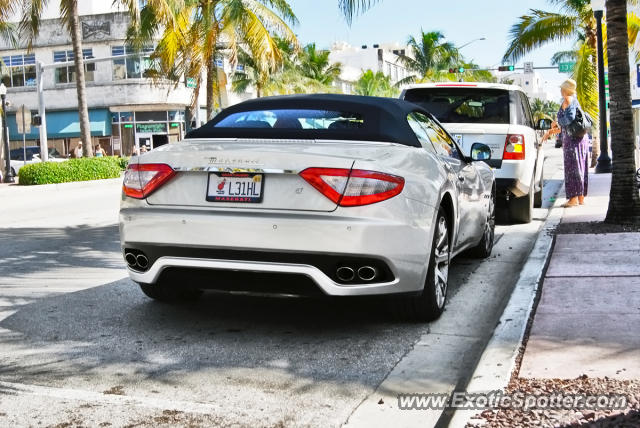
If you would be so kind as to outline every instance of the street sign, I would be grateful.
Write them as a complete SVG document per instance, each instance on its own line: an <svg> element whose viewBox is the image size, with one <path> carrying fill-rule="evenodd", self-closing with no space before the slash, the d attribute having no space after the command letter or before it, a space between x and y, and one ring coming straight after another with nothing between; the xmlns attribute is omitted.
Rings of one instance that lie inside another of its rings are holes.
<svg viewBox="0 0 640 428"><path fill-rule="evenodd" d="M167 131L167 123L136 123L136 133L148 133L165 134Z"/></svg>
<svg viewBox="0 0 640 428"><path fill-rule="evenodd" d="M532 74L534 69L534 63L532 62L525 62L523 63L524 73L527 74Z"/></svg>
<svg viewBox="0 0 640 428"><path fill-rule="evenodd" d="M573 72L574 69L576 64L575 62L562 62L558 64L558 72L563 73L569 73Z"/></svg>
<svg viewBox="0 0 640 428"><path fill-rule="evenodd" d="M26 134L31 132L31 111L22 105L16 113L16 118L18 133L22 134Z"/></svg>
<svg viewBox="0 0 640 428"><path fill-rule="evenodd" d="M194 78L186 78L186 87L189 88L196 88L197 84L196 79Z"/></svg>

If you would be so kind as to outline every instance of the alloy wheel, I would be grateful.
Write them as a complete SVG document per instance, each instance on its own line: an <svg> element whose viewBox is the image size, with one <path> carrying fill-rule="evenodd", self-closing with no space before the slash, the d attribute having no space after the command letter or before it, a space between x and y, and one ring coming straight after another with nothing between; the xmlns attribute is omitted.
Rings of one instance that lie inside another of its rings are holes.
<svg viewBox="0 0 640 428"><path fill-rule="evenodd" d="M445 217L440 217L436 231L437 235L435 249L434 260L435 264L434 269L434 278L436 302L437 308L443 308L446 296L448 277L450 255L449 252L449 240L447 223Z"/></svg>
<svg viewBox="0 0 640 428"><path fill-rule="evenodd" d="M487 253L492 249L495 231L496 218L495 209L495 197L496 196L492 195L489 202L489 211L484 233L484 240Z"/></svg>

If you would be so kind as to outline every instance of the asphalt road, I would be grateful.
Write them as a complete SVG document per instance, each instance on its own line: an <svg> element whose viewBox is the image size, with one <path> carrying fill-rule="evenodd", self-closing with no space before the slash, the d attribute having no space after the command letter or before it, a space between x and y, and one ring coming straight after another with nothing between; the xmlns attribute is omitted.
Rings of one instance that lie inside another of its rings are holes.
<svg viewBox="0 0 640 428"><path fill-rule="evenodd" d="M448 307L439 321L429 324L400 323L388 314L386 302L379 299L278 299L208 293L197 303L172 306L149 301L127 277L120 257L116 221L119 188L117 180L98 184L50 188L47 192L0 187L1 217L0 239L0 426L339 426L374 426L394 417L393 400L397 392L443 392L465 384L505 304L548 210L537 209L532 224L497 226L498 243L491 258L483 261L459 258L452 263ZM547 144L545 207L562 183L552 177L561 170L560 151ZM402 416L423 426L434 425L440 413L406 413Z"/></svg>

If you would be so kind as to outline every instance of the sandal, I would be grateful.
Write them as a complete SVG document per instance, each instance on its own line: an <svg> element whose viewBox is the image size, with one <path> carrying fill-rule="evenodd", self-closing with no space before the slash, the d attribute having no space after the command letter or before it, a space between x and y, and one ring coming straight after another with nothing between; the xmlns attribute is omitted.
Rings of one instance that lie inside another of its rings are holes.
<svg viewBox="0 0 640 428"><path fill-rule="evenodd" d="M567 202L563 204L562 203L562 207L567 208L576 207L580 205L578 203L572 204L571 204Z"/></svg>

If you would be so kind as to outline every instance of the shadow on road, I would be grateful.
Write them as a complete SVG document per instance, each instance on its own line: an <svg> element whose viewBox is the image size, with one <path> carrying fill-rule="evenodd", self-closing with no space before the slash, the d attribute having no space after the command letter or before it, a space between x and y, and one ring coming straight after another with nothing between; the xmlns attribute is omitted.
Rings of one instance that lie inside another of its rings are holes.
<svg viewBox="0 0 640 428"><path fill-rule="evenodd" d="M4 279L13 279L20 280L25 273L37 272L44 273L48 270L55 269L80 267L116 269L122 268L122 260L120 256L118 226L96 227L80 226L65 228L18 228L0 229L0 235L6 244L0 246L0 276Z"/></svg>

